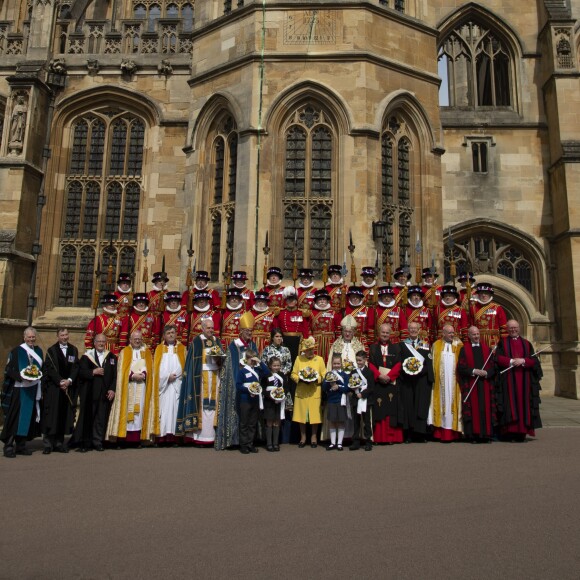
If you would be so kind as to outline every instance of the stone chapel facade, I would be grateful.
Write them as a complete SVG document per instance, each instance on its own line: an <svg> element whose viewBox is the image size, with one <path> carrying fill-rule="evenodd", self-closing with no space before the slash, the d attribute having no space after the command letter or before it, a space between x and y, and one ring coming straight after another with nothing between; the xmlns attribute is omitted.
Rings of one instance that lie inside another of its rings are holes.
<svg viewBox="0 0 580 580"><path fill-rule="evenodd" d="M580 0L538 0L533 7L523 0L478 2L407 0L319 0L315 2L228 0L5 0L0 3L0 207L0 350L3 355L20 340L23 326L32 321L47 347L58 324L66 323L80 335L93 313L91 305L96 287L106 290L108 273L133 272L137 291L164 262L172 289L184 291L191 243L195 268L209 270L213 284L221 287L227 266L248 271L250 285L262 283L265 238L268 231L268 264L281 266L290 277L294 260L319 272L323 263L350 263L350 234L357 268L379 261L383 274L386 265L436 266L441 281L449 276L450 264L496 286L496 299L521 323L525 334L538 348L549 347L543 359L546 391L574 398L578 397L580 293L580 115ZM386 237L373 241L372 222L387 222Z"/></svg>

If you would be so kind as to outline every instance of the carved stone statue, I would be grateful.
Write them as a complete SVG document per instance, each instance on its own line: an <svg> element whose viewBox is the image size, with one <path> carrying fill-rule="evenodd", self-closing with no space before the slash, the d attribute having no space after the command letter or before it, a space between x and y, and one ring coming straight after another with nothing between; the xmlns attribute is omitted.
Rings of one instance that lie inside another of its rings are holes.
<svg viewBox="0 0 580 580"><path fill-rule="evenodd" d="M14 150L22 150L22 146L25 134L28 108L25 97L22 95L16 96L16 103L13 109L10 123L9 138L9 146L14 153Z"/></svg>

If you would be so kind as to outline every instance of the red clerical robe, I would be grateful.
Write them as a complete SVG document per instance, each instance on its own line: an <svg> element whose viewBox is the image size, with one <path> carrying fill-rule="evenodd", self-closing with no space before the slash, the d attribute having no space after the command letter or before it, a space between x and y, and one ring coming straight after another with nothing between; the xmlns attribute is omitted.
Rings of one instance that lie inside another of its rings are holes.
<svg viewBox="0 0 580 580"><path fill-rule="evenodd" d="M477 438L488 440L493 436L493 428L497 423L497 412L494 382L492 380L495 367L494 362L490 356L490 350L483 342L476 347L467 341L460 350L457 370L462 394L462 411L464 434L469 438ZM487 371L487 378L479 378L473 374L474 368Z"/></svg>
<svg viewBox="0 0 580 580"><path fill-rule="evenodd" d="M534 349L530 342L520 337L515 338L507 337L501 340L496 351L496 361L499 368L504 369L510 368L510 359L525 358L524 366L514 367L500 375L500 386L498 394L501 431L504 435L513 434L524 438L526 434L532 436L536 435L534 429L542 426L539 411L542 370L538 357L533 357Z"/></svg>

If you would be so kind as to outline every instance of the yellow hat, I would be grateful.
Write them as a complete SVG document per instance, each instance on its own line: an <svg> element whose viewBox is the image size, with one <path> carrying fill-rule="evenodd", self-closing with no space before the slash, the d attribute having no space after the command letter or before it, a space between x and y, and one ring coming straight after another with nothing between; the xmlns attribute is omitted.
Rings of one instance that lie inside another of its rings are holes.
<svg viewBox="0 0 580 580"><path fill-rule="evenodd" d="M239 328L240 330L245 329L253 329L254 325L254 317L251 312L246 312L240 317L239 322Z"/></svg>
<svg viewBox="0 0 580 580"><path fill-rule="evenodd" d="M300 351L303 352L309 349L315 348L316 344L316 341L314 337L310 336L310 337L303 339L302 340L300 346Z"/></svg>

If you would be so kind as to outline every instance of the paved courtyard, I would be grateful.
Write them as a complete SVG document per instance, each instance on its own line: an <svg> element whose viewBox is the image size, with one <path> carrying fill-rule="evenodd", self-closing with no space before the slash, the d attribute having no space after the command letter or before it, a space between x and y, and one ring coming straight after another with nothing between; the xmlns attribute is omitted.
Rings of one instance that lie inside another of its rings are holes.
<svg viewBox="0 0 580 580"><path fill-rule="evenodd" d="M580 575L580 493L580 428L580 401L546 398L543 408L546 427L528 444L421 444L374 448L372 452L339 452L283 446L281 453L244 456L234 451L217 453L209 449L156 449L42 455L40 441L33 442L34 455L11 460L0 458L0 479L4 499L1 512L0 578L358 578L474 578L577 579Z"/></svg>

